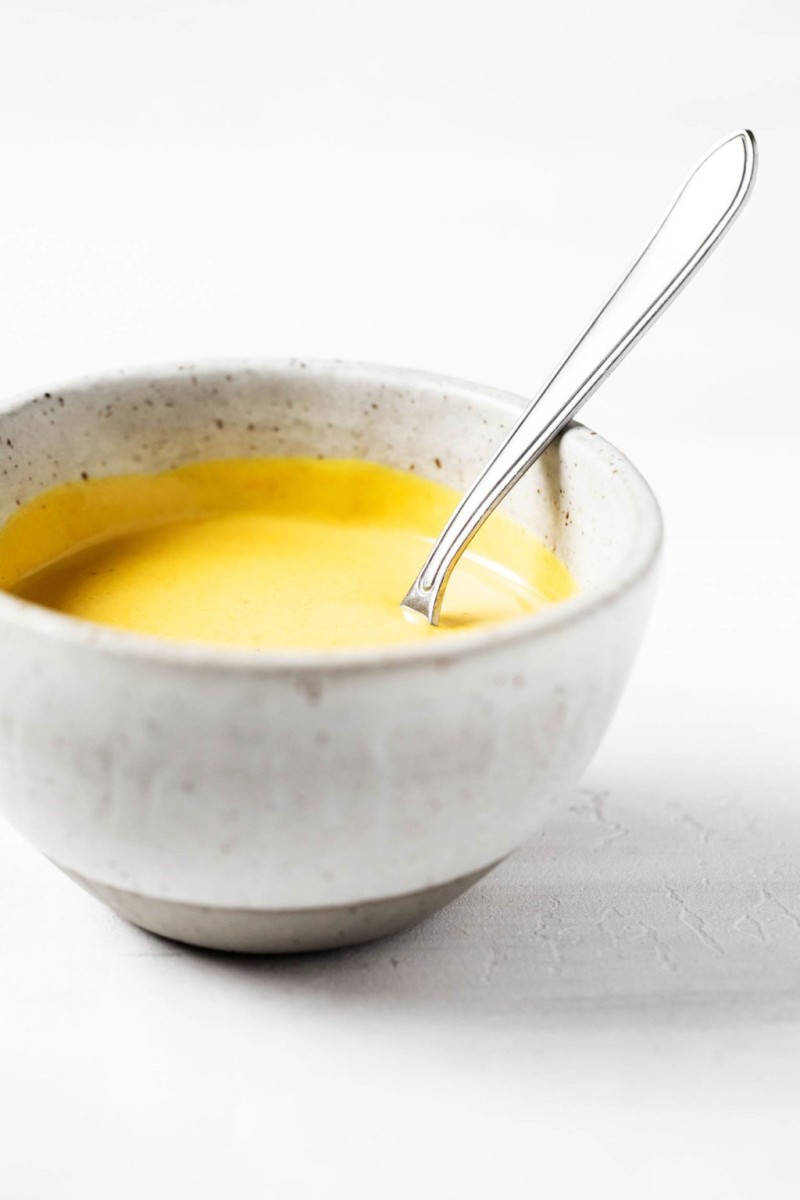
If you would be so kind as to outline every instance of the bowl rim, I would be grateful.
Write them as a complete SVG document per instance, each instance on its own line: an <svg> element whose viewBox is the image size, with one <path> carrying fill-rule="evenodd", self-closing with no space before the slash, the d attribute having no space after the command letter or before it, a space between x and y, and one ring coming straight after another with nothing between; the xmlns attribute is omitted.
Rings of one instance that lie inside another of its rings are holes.
<svg viewBox="0 0 800 1200"><path fill-rule="evenodd" d="M588 619L635 588L655 568L663 543L663 520L659 504L649 484L629 459L610 442L582 423L572 422L558 437L569 433L600 454L640 516L625 565L609 582L588 593L581 592L542 611L443 639L414 644L343 647L328 649L255 649L195 642L181 642L106 626L51 610L0 590L0 624L114 657L198 669L269 674L358 670L449 662L463 659L523 640L538 639ZM370 378L387 385L409 387L424 385L442 392L457 390L480 401L489 401L512 416L520 414L529 401L513 392L431 371L369 362L319 358L260 358L242 357L173 362L110 369L81 376L47 388L19 393L0 402L0 422L28 405L67 392L77 395L109 384L236 374L247 372Z"/></svg>

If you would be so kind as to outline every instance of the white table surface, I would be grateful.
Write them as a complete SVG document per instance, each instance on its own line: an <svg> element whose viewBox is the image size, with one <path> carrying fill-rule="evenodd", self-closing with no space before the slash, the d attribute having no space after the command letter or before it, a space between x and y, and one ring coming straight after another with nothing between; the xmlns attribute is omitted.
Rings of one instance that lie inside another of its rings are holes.
<svg viewBox="0 0 800 1200"><path fill-rule="evenodd" d="M658 606L622 706L582 786L520 853L438 916L398 938L328 956L245 960L183 949L123 924L0 826L0 1195L7 1200L127 1200L140 1197L591 1197L726 1200L796 1197L800 1067L800 586L797 343L800 15L791 2L641 4L371 3L6 3L0 8L0 279L0 395L125 363L230 355L311 354L403 362L531 392L632 254L695 157L729 129L748 123L760 137L762 168L751 206L713 263L587 410L587 420L627 451L658 491L669 531Z"/></svg>

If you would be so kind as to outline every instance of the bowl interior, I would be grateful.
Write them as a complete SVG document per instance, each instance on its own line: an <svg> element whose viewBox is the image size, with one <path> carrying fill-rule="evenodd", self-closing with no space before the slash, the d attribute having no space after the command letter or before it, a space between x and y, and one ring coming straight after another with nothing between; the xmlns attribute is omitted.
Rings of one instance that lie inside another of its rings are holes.
<svg viewBox="0 0 800 1200"><path fill-rule="evenodd" d="M466 489L490 454L518 418L524 401L507 393L425 373L368 365L290 360L280 362L186 366L119 373L22 398L0 415L0 522L41 490L79 477L162 470L199 460L232 457L313 455L370 459ZM619 452L583 426L571 426L504 501L504 511L541 537L562 558L585 593L623 580L657 545L660 527L657 505L645 482Z"/></svg>

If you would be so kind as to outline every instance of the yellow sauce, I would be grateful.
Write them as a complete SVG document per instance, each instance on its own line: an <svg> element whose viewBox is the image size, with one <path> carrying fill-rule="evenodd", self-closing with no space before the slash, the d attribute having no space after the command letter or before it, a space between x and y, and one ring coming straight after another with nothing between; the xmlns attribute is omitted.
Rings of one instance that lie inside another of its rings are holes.
<svg viewBox="0 0 800 1200"><path fill-rule="evenodd" d="M532 535L498 512L484 527L451 576L439 629L399 608L401 599L458 499L454 490L406 472L366 462L345 460L267 459L206 462L154 475L131 475L85 480L49 489L21 508L0 530L0 588L36 604L91 621L171 639L259 648L319 648L417 642L519 617L570 596L576 588L565 566Z"/></svg>

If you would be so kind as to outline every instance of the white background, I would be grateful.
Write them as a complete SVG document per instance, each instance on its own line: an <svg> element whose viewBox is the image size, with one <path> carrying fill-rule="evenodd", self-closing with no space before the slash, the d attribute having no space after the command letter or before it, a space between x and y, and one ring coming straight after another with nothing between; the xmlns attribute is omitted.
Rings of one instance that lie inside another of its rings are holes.
<svg viewBox="0 0 800 1200"><path fill-rule="evenodd" d="M0 1193L4 1198L263 1197L702 1197L706 1200L796 1197L800 1183L796 1146L800 1081L800 841L797 295L800 134L800 13L792 0L569 3L477 2L122 2L0 3L0 397L115 365L226 355L332 356L405 363L532 393L628 261L695 159L728 130L747 124L758 133L762 166L751 203L719 254L587 410L586 418L634 458L662 499L668 531L660 600L628 693L583 787L528 847L444 913L404 936L329 957L242 961L185 950L122 924L51 868L4 826L0 832Z"/></svg>

